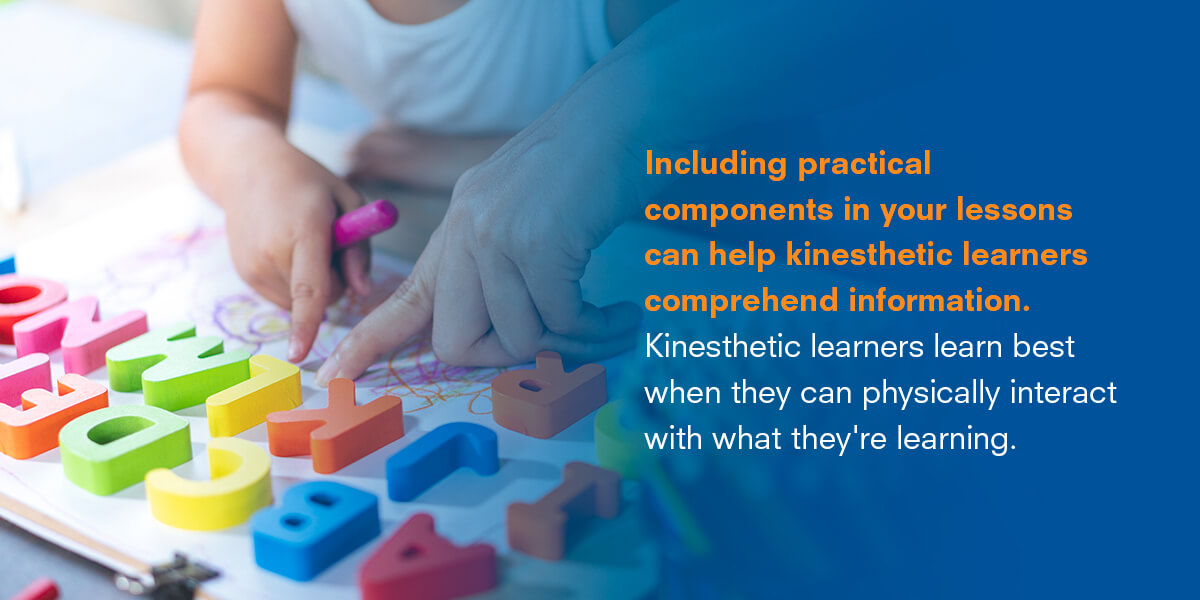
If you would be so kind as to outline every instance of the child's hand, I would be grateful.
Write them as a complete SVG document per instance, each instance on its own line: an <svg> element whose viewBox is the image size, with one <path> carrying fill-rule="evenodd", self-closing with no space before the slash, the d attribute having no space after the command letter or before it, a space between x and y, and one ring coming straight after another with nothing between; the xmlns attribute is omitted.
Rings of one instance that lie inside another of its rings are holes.
<svg viewBox="0 0 1200 600"><path fill-rule="evenodd" d="M307 355L315 339L327 305L341 295L347 285L362 296L369 293L368 267L369 247L365 242L342 251L335 262L332 255L332 227L337 216L362 205L361 197L344 181L292 146L273 148L265 158L255 164L254 175L245 177L232 198L224 198L227 231L234 264L241 277L253 288L272 302L293 312L288 359L296 363Z"/></svg>
<svg viewBox="0 0 1200 600"><path fill-rule="evenodd" d="M294 362L304 358L312 347L327 304L349 286L359 293L367 293L368 246L364 243L332 257L332 225L338 214L359 207L363 202L350 186L288 143L286 137L298 39L283 2L245 2L237 0L207 0L201 4L197 17L194 60L187 101L181 115L179 136L182 159L201 190L225 209L229 242L236 270L252 287L273 302L293 312L288 358Z"/></svg>
<svg viewBox="0 0 1200 600"><path fill-rule="evenodd" d="M319 386L336 377L356 377L381 355L433 323L433 346L440 360L459 365L509 365L528 361L540 350L554 350L573 360L592 360L631 348L640 313L636 306L625 302L601 308L583 301L579 282L592 251L634 210L638 199L622 195L617 174L583 161L561 161L581 146L580 137L562 133L552 126L526 131L482 164L461 176L446 216L416 264L412 274L389 299L370 314L340 344L316 376ZM586 141L604 145L593 136Z"/></svg>

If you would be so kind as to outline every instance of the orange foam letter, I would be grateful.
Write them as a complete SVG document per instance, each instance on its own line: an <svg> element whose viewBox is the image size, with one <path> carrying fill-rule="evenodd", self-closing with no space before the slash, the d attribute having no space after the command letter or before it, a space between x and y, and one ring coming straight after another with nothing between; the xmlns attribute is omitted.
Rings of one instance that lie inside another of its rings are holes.
<svg viewBox="0 0 1200 600"><path fill-rule="evenodd" d="M535 370L510 370L497 376L492 383L493 418L496 423L511 430L540 439L550 438L606 403L605 367L595 364L586 364L569 373L564 370L561 356L556 352L545 351L537 353Z"/></svg>
<svg viewBox="0 0 1200 600"><path fill-rule="evenodd" d="M270 452L277 456L289 456L312 455L314 472L327 474L332 473L404 436L403 408L401 399L393 396L383 396L363 406L356 405L354 381L347 379L334 379L329 385L327 408L275 412L267 416L267 422Z"/></svg>
<svg viewBox="0 0 1200 600"><path fill-rule="evenodd" d="M0 405L0 451L17 459L27 459L41 454L58 446L59 434L62 427L79 416L108 406L108 391L106 387L77 374L66 374L58 379L58 395L43 389L29 389L22 394L22 411L6 405Z"/></svg>

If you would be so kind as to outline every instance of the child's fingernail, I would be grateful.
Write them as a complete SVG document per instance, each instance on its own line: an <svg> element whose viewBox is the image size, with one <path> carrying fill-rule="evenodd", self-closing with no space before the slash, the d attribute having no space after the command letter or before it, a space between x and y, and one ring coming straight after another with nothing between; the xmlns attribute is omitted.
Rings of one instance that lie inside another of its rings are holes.
<svg viewBox="0 0 1200 600"><path fill-rule="evenodd" d="M289 338L288 361L295 363L303 359L303 355L302 355L299 341L296 337Z"/></svg>
<svg viewBox="0 0 1200 600"><path fill-rule="evenodd" d="M338 368L337 359L331 355L319 369L315 377L315 384L321 387L327 387L329 382L333 379Z"/></svg>

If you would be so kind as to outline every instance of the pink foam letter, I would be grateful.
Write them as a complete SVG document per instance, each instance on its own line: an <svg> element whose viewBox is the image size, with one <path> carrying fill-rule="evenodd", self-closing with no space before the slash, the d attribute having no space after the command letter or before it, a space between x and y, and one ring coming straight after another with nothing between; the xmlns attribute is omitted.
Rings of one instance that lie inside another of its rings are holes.
<svg viewBox="0 0 1200 600"><path fill-rule="evenodd" d="M105 321L99 321L99 304L97 298L89 296L55 306L21 321L13 326L13 335L19 357L32 353L48 353L61 346L65 372L85 375L105 366L105 354L108 349L148 332L146 313L136 309Z"/></svg>
<svg viewBox="0 0 1200 600"><path fill-rule="evenodd" d="M48 356L44 354L32 354L0 366L0 403L15 407L22 406L21 397L22 393L28 390L35 389L52 390L51 370Z"/></svg>

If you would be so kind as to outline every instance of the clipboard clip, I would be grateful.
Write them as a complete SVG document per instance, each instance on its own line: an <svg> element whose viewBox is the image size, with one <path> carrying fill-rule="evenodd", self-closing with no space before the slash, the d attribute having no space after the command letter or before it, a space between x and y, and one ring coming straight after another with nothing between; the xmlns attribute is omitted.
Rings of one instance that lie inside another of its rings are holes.
<svg viewBox="0 0 1200 600"><path fill-rule="evenodd" d="M114 576L114 581L117 588L134 596L149 598L156 600L192 600L199 585L204 582L218 577L220 572L201 563L193 561L184 553L176 552L172 561L152 567L150 573L140 576L132 576L119 573Z"/></svg>

